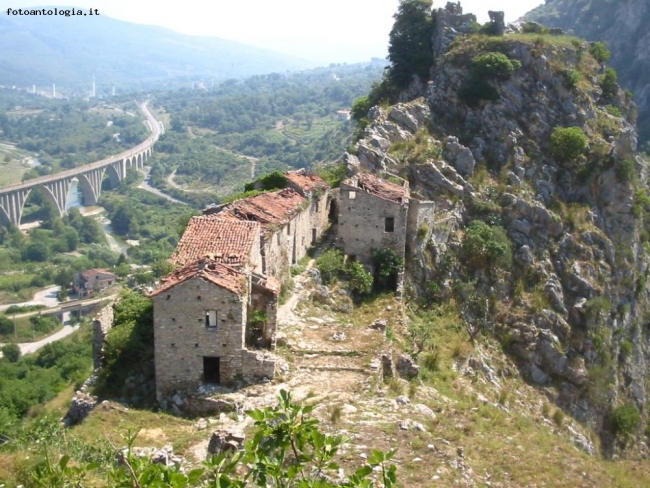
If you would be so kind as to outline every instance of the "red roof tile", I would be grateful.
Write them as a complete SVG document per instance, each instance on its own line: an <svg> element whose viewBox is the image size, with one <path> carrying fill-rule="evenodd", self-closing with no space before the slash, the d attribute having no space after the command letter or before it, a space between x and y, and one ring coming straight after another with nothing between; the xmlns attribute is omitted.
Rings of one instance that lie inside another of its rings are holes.
<svg viewBox="0 0 650 488"><path fill-rule="evenodd" d="M161 285L149 295L152 297L169 290L179 284L196 277L204 279L216 285L224 288L238 295L242 295L247 288L246 283L246 276L242 273L235 269L217 262L207 259L202 259L189 264L173 272L161 279Z"/></svg>
<svg viewBox="0 0 650 488"><path fill-rule="evenodd" d="M236 201L224 207L222 211L216 215L223 219L227 219L259 222L262 226L262 230L263 234L268 234L272 232L272 226L283 225L290 221L301 209L306 199L292 189L287 188L275 192L265 193Z"/></svg>
<svg viewBox="0 0 650 488"><path fill-rule="evenodd" d="M407 203L410 195L409 188L407 183L403 186L385 180L368 173L359 173L353 177L343 181L342 184L352 187L356 187L380 198L402 204Z"/></svg>
<svg viewBox="0 0 650 488"><path fill-rule="evenodd" d="M256 222L223 219L219 214L215 215L193 217L190 221L171 258L173 263L181 266L198 260L208 255L214 260L223 264L237 267L246 265L259 232L260 225Z"/></svg>
<svg viewBox="0 0 650 488"><path fill-rule="evenodd" d="M301 170L286 172L287 179L305 192L309 192L316 188L325 188L330 187L323 179L316 175L308 173L303 169Z"/></svg>
<svg viewBox="0 0 650 488"><path fill-rule="evenodd" d="M82 277L87 280L98 274L106 274L110 276L111 277L116 278L116 275L111 272L104 269L91 269L81 273Z"/></svg>

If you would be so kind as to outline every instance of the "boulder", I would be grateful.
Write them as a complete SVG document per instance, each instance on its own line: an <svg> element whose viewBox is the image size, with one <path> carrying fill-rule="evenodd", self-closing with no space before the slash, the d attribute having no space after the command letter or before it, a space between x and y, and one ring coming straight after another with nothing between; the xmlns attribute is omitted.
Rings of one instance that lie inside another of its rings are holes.
<svg viewBox="0 0 650 488"><path fill-rule="evenodd" d="M208 447L208 454L217 455L228 450L237 451L242 450L245 439L244 434L236 432L218 430L213 432Z"/></svg>
<svg viewBox="0 0 650 488"><path fill-rule="evenodd" d="M416 378L419 374L419 366L415 362L413 358L406 354L401 354L398 358L396 366L396 370L400 376L409 379Z"/></svg>

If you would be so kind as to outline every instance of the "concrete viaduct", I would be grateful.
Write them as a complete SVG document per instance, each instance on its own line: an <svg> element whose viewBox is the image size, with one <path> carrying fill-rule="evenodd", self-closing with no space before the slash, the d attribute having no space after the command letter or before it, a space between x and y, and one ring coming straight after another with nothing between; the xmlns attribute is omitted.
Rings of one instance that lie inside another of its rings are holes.
<svg viewBox="0 0 650 488"><path fill-rule="evenodd" d="M146 101L139 106L147 119L152 134L139 145L127 151L96 162L58 173L29 180L23 183L0 188L0 225L12 224L19 227L25 202L32 189L39 188L45 197L54 203L62 217L65 213L66 202L73 179L77 179L83 195L84 205L93 205L97 203L101 192L102 180L107 172L112 189L116 187L125 177L129 169L137 169L143 166L151 154L155 143L164 131L162 124L157 121L148 109Z"/></svg>

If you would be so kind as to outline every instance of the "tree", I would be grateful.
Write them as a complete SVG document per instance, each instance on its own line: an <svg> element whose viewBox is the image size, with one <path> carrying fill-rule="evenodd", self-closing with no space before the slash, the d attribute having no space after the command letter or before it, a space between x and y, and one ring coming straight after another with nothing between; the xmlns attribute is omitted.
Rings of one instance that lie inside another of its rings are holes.
<svg viewBox="0 0 650 488"><path fill-rule="evenodd" d="M21 351L19 345L12 343L11 344L7 344L2 347L1 350L4 358L8 360L9 362L14 363L18 361L21 355Z"/></svg>
<svg viewBox="0 0 650 488"><path fill-rule="evenodd" d="M395 21L389 36L388 57L391 63L388 77L390 82L398 88L403 89L407 87L415 74L423 80L429 79L429 71L433 64L432 37L434 22L431 14L432 8L432 0L401 0L398 10L394 17Z"/></svg>
<svg viewBox="0 0 650 488"><path fill-rule="evenodd" d="M508 268L511 263L512 253L510 241L502 228L497 226L490 226L484 222L479 220L474 220L468 227L463 238L462 247L469 264L477 268L481 268L487 266L498 266L504 268Z"/></svg>
<svg viewBox="0 0 650 488"><path fill-rule="evenodd" d="M14 331L14 324L12 320L7 317L3 315L4 316L0 316L0 335L5 335L12 334Z"/></svg>

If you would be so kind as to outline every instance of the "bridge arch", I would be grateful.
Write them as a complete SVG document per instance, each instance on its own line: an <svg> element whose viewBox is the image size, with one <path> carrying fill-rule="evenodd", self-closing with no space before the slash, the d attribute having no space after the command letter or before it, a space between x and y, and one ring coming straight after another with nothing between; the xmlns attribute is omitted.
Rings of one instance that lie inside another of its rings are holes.
<svg viewBox="0 0 650 488"><path fill-rule="evenodd" d="M83 174L79 174L77 177L79 187L82 193L83 201L84 206L95 205L99 198L99 193L101 190L101 185L97 185L99 187L97 192L94 184L89 180L89 175Z"/></svg>
<svg viewBox="0 0 650 488"><path fill-rule="evenodd" d="M118 187L122 179L116 168L112 165L107 165L109 166L105 166L104 171L102 174L102 185L103 187L104 176L108 174L109 182L109 188L112 189ZM99 197L99 194L96 196Z"/></svg>
<svg viewBox="0 0 650 488"><path fill-rule="evenodd" d="M143 166L143 162L142 153L139 153L137 156L137 162L136 167L139 168Z"/></svg>
<svg viewBox="0 0 650 488"><path fill-rule="evenodd" d="M11 219L7 211L0 205L0 225L8 226L12 224Z"/></svg>

